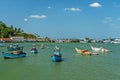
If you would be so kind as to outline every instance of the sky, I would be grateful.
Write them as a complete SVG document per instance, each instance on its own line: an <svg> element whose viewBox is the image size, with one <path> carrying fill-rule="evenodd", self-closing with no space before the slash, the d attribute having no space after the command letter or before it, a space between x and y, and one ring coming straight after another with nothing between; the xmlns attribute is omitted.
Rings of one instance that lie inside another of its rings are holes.
<svg viewBox="0 0 120 80"><path fill-rule="evenodd" d="M87 37L92 38L107 38L112 37L116 38L120 37L120 0L0 0L0 21L2 21L7 25L9 26L12 25L15 27L23 29L24 32L30 33L37 34L41 37L48 37L53 39L62 38L83 38Z"/></svg>

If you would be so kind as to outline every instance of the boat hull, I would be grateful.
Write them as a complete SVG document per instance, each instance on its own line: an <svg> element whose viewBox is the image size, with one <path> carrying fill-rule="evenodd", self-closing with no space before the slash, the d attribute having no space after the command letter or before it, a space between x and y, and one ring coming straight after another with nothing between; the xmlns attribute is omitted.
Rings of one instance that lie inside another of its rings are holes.
<svg viewBox="0 0 120 80"><path fill-rule="evenodd" d="M2 52L2 56L6 59L7 58L19 58L26 57L26 53L21 53L17 54L9 53Z"/></svg>
<svg viewBox="0 0 120 80"><path fill-rule="evenodd" d="M77 48L75 48L76 52L83 55L92 55L92 52L90 52L86 49L82 50Z"/></svg>
<svg viewBox="0 0 120 80"><path fill-rule="evenodd" d="M59 56L54 55L53 57L52 55L52 61L55 62L61 62L62 60L63 59Z"/></svg>
<svg viewBox="0 0 120 80"><path fill-rule="evenodd" d="M31 53L37 54L38 53L37 50L31 50Z"/></svg>

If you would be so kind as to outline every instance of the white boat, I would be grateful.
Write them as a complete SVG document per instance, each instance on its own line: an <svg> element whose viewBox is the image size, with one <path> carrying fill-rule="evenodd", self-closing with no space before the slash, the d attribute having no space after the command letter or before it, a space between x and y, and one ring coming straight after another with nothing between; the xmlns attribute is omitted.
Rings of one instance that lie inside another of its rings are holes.
<svg viewBox="0 0 120 80"><path fill-rule="evenodd" d="M101 53L111 52L111 51L105 48L101 47L94 47L90 45L90 46L94 53L95 52L103 52Z"/></svg>
<svg viewBox="0 0 120 80"><path fill-rule="evenodd" d="M103 48L102 47L101 52L105 53L108 52L112 52L112 51L105 48Z"/></svg>
<svg viewBox="0 0 120 80"><path fill-rule="evenodd" d="M99 47L94 47L90 45L91 49L95 52L101 52L102 51L102 47L98 48Z"/></svg>

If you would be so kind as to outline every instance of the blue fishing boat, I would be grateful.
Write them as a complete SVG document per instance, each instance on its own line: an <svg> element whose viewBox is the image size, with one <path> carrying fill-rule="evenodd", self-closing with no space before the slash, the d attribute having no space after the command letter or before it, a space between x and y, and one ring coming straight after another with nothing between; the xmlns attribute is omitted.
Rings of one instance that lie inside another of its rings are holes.
<svg viewBox="0 0 120 80"><path fill-rule="evenodd" d="M22 52L23 51L17 52L19 51L13 51L12 53L8 52L2 52L2 56L6 59L7 58L19 58L26 57L26 53Z"/></svg>
<svg viewBox="0 0 120 80"><path fill-rule="evenodd" d="M53 55L52 57L52 61L55 62L61 62L62 61L62 57L61 56Z"/></svg>
<svg viewBox="0 0 120 80"><path fill-rule="evenodd" d="M56 46L54 50L54 54L50 57L52 57L52 61L55 62L61 62L62 60L62 56L60 52L60 48Z"/></svg>

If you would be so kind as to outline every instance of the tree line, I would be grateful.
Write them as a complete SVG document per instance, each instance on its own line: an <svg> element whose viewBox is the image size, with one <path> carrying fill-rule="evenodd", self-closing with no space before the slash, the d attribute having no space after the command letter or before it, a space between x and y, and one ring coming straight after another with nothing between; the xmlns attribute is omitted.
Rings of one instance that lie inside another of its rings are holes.
<svg viewBox="0 0 120 80"><path fill-rule="evenodd" d="M32 38L33 39L37 38L36 35L29 33L25 33L21 28L17 28L12 25L11 26L7 26L6 24L1 21L0 22L0 38L9 38L13 36L17 36L27 38L25 39L29 38Z"/></svg>

